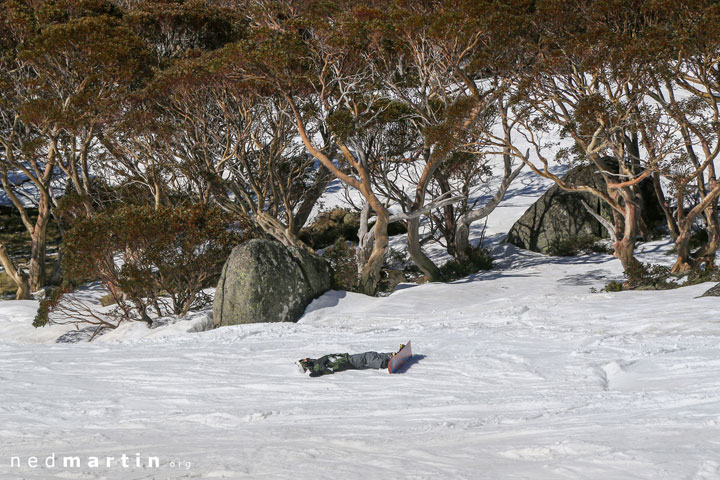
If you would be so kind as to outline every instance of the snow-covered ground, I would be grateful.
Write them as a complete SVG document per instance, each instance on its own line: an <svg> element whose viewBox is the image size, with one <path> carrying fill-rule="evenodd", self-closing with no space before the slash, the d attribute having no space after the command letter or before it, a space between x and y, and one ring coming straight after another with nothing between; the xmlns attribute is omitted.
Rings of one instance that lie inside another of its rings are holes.
<svg viewBox="0 0 720 480"><path fill-rule="evenodd" d="M717 298L697 298L710 284L659 292L590 293L610 280L622 278L619 262L606 255L554 259L501 244L502 236L542 189L525 173L487 224L497 268L451 284L404 285L388 297L374 298L343 292L330 292L313 302L297 324L254 324L194 333L208 319L204 311L167 327L151 330L139 324L126 326L87 344L52 344L67 327L32 328L33 302L0 303L0 478L129 479L204 478L305 479L638 479L699 480L720 479L720 327ZM299 358L336 352L391 351L411 338L416 356L404 373L393 376L378 370L350 371L315 379L298 374L293 362ZM641 245L643 261L671 262L666 241ZM82 467L62 467L63 457L78 457Z"/></svg>

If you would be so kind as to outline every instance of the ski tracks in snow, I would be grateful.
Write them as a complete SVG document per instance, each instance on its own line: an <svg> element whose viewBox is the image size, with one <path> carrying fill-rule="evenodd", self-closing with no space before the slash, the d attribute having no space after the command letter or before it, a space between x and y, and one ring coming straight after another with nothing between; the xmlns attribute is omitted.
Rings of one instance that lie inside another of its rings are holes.
<svg viewBox="0 0 720 480"><path fill-rule="evenodd" d="M487 272L453 284L431 284L407 288L380 299L331 291L316 301L298 324L255 324L175 336L75 345L31 345L0 342L0 478L53 478L248 478L271 479L377 478L558 479L708 480L719 478L720 434L720 326L711 314L714 298L694 299L704 286L664 292L589 293L587 282L571 284L587 267L568 263L539 263L529 254L504 270ZM389 375L381 370L351 371L316 379L297 374L294 360L338 352L392 351L411 338L418 360L402 375ZM9 469L9 457L52 454L109 455L141 453L160 457L160 470L107 468L96 470Z"/></svg>

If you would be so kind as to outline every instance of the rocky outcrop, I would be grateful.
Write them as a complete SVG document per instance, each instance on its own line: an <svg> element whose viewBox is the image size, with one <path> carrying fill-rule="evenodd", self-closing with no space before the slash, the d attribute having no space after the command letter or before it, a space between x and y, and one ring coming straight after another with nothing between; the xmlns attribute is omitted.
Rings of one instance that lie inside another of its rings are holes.
<svg viewBox="0 0 720 480"><path fill-rule="evenodd" d="M214 325L219 326L264 322L295 322L303 313L308 304L330 288L332 275L329 264L321 258L302 249L286 247L277 242L263 239L255 239L236 247L232 252L225 264L216 291L213 308Z"/></svg>
<svg viewBox="0 0 720 480"><path fill-rule="evenodd" d="M720 296L720 283L712 287L701 295L700 297L713 296Z"/></svg>
<svg viewBox="0 0 720 480"><path fill-rule="evenodd" d="M550 255L559 243L568 239L586 237L607 238L608 234L602 226L585 208L580 201L583 200L597 213L609 219L611 214L610 207L593 194L585 193L567 192L554 185L535 202L512 227L508 234L507 242L522 248ZM595 167L575 167L563 178L567 183L573 185L587 185L605 191L605 183L600 175L595 175Z"/></svg>
<svg viewBox="0 0 720 480"><path fill-rule="evenodd" d="M533 204L513 226L508 234L507 242L522 248L546 254L553 254L567 242L586 243L588 239L609 238L607 230L592 216L582 204L581 199L596 213L611 221L611 208L596 196L589 193L567 192L554 185ZM587 185L607 193L607 185L594 166L580 166L570 170L563 178L568 185ZM645 205L642 214L645 225L651 230L662 221L663 215L653 189L652 182L646 180L641 185L642 198ZM612 165L613 159L605 159L606 163Z"/></svg>

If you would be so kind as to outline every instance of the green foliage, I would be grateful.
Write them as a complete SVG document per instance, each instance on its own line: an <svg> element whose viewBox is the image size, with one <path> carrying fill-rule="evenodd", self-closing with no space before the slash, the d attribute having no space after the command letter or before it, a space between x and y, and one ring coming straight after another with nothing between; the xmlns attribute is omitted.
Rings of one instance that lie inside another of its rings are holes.
<svg viewBox="0 0 720 480"><path fill-rule="evenodd" d="M626 290L663 290L676 288L684 285L675 281L669 267L657 264L644 264L638 262L635 268L623 273L628 280L624 282L610 281L603 290L609 292L614 292Z"/></svg>
<svg viewBox="0 0 720 480"><path fill-rule="evenodd" d="M336 244L339 239L343 240L348 239L352 241L357 241L357 236L359 225L359 217L357 213L350 212L350 210L342 208L335 208L329 211L322 212L318 215L311 225L301 230L299 237L304 243L310 246L314 249L321 249Z"/></svg>
<svg viewBox="0 0 720 480"><path fill-rule="evenodd" d="M39 307L33 322L33 327L37 328L46 326L50 321L50 313L57 308L66 293L69 293L73 288L70 283L66 283L59 287L49 289L46 293L46 297L39 302Z"/></svg>
<svg viewBox="0 0 720 480"><path fill-rule="evenodd" d="M407 231L407 226L405 222L401 222L393 222L388 225L387 229L389 237L406 234L408 230ZM374 221L370 226L374 225Z"/></svg>
<svg viewBox="0 0 720 480"><path fill-rule="evenodd" d="M598 119L601 119L606 124L612 123L612 107L609 101L599 94L594 94L580 99L577 103L574 113L575 126L580 134L591 137L593 133L598 127Z"/></svg>
<svg viewBox="0 0 720 480"><path fill-rule="evenodd" d="M0 1L0 10L3 14L0 17L0 66L4 60L8 60L12 58L18 46L26 39L32 35L36 27L32 9L20 2L15 0L8 0L4 1Z"/></svg>
<svg viewBox="0 0 720 480"><path fill-rule="evenodd" d="M241 236L229 230L232 219L220 210L197 206L158 209L128 206L100 213L76 222L67 235L63 247L63 269L69 281L84 281L89 278L101 280L110 290L119 305L123 306L122 296L133 306L125 312L125 316L149 321L148 310L151 306L160 316L171 312L177 315L183 315L203 297L199 294L202 289L213 285L230 250L241 241Z"/></svg>
<svg viewBox="0 0 720 480"><path fill-rule="evenodd" d="M638 278L632 286L632 287L637 289L660 290L670 289L676 287L676 283L670 281L672 277L671 270L669 267L657 264L641 264L641 273L636 277L634 276L632 271L626 273L627 278Z"/></svg>
<svg viewBox="0 0 720 480"><path fill-rule="evenodd" d="M36 13L39 22L43 25L47 25L65 23L72 19L94 16L100 16L105 15L115 17L120 17L123 13L116 5L107 0L45 0L37 9Z"/></svg>
<svg viewBox="0 0 720 480"><path fill-rule="evenodd" d="M707 229L700 229L694 231L691 236L689 244L690 249L696 249L701 247L709 241L709 237Z"/></svg>
<svg viewBox="0 0 720 480"><path fill-rule="evenodd" d="M355 134L354 116L348 109L338 109L327 117L327 123L330 130L339 140L344 141Z"/></svg>
<svg viewBox="0 0 720 480"><path fill-rule="evenodd" d="M322 212L317 216L311 225L302 229L299 234L299 239L314 249L321 249L334 244L339 239L346 239L353 242L358 242L359 218L359 214L351 211L347 209L338 207L328 211ZM407 233L406 225L402 222L393 222L388 225L388 235L393 236ZM370 223L368 228L372 228L374 223Z"/></svg>
<svg viewBox="0 0 720 480"><path fill-rule="evenodd" d="M333 245L325 249L323 257L330 262L333 272L333 289L348 291L359 291L358 278L358 267L355 258L355 251L344 238L340 237L335 241Z"/></svg>
<svg viewBox="0 0 720 480"><path fill-rule="evenodd" d="M340 237L330 246L324 250L323 257L329 261L333 270L333 288L339 290L361 292L358 282L359 276L354 247L351 243ZM378 287L378 293L388 293L393 291L397 285L404 282L421 280L422 272L408 260L405 253L389 249L381 273L381 277Z"/></svg>
<svg viewBox="0 0 720 480"><path fill-rule="evenodd" d="M618 281L610 281L603 289L603 291L610 292L619 292L623 290L623 283Z"/></svg>
<svg viewBox="0 0 720 480"><path fill-rule="evenodd" d="M104 15L69 19L66 23L53 24L45 28L26 45L18 57L32 67L38 76L26 84L30 91L29 99L22 104L21 111L25 122L41 126L53 122L74 129L83 124L96 120L97 116L117 108L123 95L139 86L150 74L148 53L143 42L115 18Z"/></svg>
<svg viewBox="0 0 720 480"><path fill-rule="evenodd" d="M9 254L15 259L26 259L30 256L31 248L31 240L30 236L22 222L20 215L14 208L5 206L0 206L0 243L4 245L7 249ZM61 241L61 235L56 222L52 219L48 225L47 238L47 245L52 248L56 247ZM32 222L35 222L37 215L37 209L28 209L28 213Z"/></svg>
<svg viewBox="0 0 720 480"><path fill-rule="evenodd" d="M477 101L471 97L460 97L451 105L445 114L443 122L426 127L423 132L424 137L428 143L436 145L440 152L449 154L454 150L458 139L465 136L465 131L464 121L469 117L471 112L477 105Z"/></svg>
<svg viewBox="0 0 720 480"><path fill-rule="evenodd" d="M398 270L385 268L381 270L381 278L378 284L378 293L392 293L398 285L407 281L408 281L408 274L403 270Z"/></svg>
<svg viewBox="0 0 720 480"><path fill-rule="evenodd" d="M592 235L578 235L568 238L558 239L554 239L549 248L549 254L553 256L573 256L584 252L607 253L613 253L598 243L598 238Z"/></svg>
<svg viewBox="0 0 720 480"><path fill-rule="evenodd" d="M654 264L641 264L638 268L640 272L630 272L625 274L626 277L631 278L630 273L635 273L636 280L623 282L612 281L607 284L603 290L609 292L614 292L626 290L666 290L695 285L708 282L720 282L720 269L716 268L712 268L689 272L685 277L672 274L670 268L662 265Z"/></svg>
<svg viewBox="0 0 720 480"><path fill-rule="evenodd" d="M492 270L493 262L488 250L482 247L473 249L466 261L452 260L440 267L441 272L447 281L454 281L468 276L482 270Z"/></svg>
<svg viewBox="0 0 720 480"><path fill-rule="evenodd" d="M63 196L59 198L55 210L55 216L66 230L71 229L75 222L87 218L86 202L90 204L92 211L108 211L124 206L132 206L139 207L154 204L154 199L148 189L134 182L121 183L116 185L109 185L100 178L94 177L90 179L89 196L79 194L73 189L68 188ZM176 204L184 204L188 202L178 200Z"/></svg>
<svg viewBox="0 0 720 480"><path fill-rule="evenodd" d="M720 269L716 267L717 268L706 268L702 270L694 270L688 273L687 279L683 285L684 286L694 285L702 283L711 282L720 282Z"/></svg>
<svg viewBox="0 0 720 480"><path fill-rule="evenodd" d="M371 190L393 202L405 194L394 190L392 173L438 159L430 189L451 190L440 182L459 186L469 200L490 174L486 159L502 154L502 141L487 138L507 105L515 139L537 135L537 158L553 145L543 145L543 132L558 130L575 141L557 153L563 162L593 160L586 144L596 131L601 156L622 149L629 169L647 168L679 183L701 178L692 162L704 164L710 159L690 159L685 145L713 144L718 130L711 117L718 86L716 57L720 38L718 2L531 1L387 2L352 2L324 0L281 2L236 2L205 0L0 0L0 137L5 140L0 157L4 163L12 151L19 160L2 171L52 172L51 160L66 173L79 171L86 152L92 169L85 175L126 175L130 180L119 187L93 186L88 196L68 194L54 213L70 228L86 228L89 241L109 237L85 249L107 256L161 255L153 249L167 240L139 230L134 218L117 218L124 202L153 228L174 229L142 212L153 182L166 205L185 202L172 188L185 188L204 202L233 190L233 201L257 203L275 215L296 211L297 203L271 203L266 185L304 201L307 182L293 182L292 164L313 163L294 132L288 141L273 131L272 122L287 122L289 132L301 124L318 149L337 161L339 143L351 138L368 151L368 171L353 171L340 160L337 166L362 181L365 195ZM300 236L315 249L337 244L337 255L351 257L338 239L356 239L357 216L345 211L322 216ZM550 247L554 255L568 255L596 247L589 237L560 240ZM637 287L665 288L664 271L643 266L643 272L631 272ZM162 268L127 261L124 277L162 278ZM645 102L647 90L665 89L664 84L686 90L679 100ZM256 183L244 201L222 176L247 164L237 183ZM467 264L448 263L444 268L453 279L492 262L473 257ZM470 207L470 200L445 208L447 221L431 219L439 233ZM178 285L159 288L155 283L127 286L138 298L179 289ZM13 254L28 247L23 233L1 231ZM641 131L642 151L666 158L658 166L629 148ZM697 193L688 188L676 211L683 212L697 202ZM92 227L85 224L87 210L105 210ZM258 120L257 104L270 104L268 121ZM78 278L103 277L87 263ZM691 249L706 243L699 233L692 241ZM681 129L693 137L676 144ZM402 223L393 223L390 232L403 232ZM130 225L131 241L118 225ZM246 131L253 142L236 141ZM690 125L679 129L677 118ZM308 180L312 166L301 174Z"/></svg>
<svg viewBox="0 0 720 480"><path fill-rule="evenodd" d="M145 1L137 8L129 12L126 17L126 22L138 35L142 36L160 59L183 57L197 50L215 50L231 42L241 39L246 28L246 21L242 10L217 7L206 1Z"/></svg>

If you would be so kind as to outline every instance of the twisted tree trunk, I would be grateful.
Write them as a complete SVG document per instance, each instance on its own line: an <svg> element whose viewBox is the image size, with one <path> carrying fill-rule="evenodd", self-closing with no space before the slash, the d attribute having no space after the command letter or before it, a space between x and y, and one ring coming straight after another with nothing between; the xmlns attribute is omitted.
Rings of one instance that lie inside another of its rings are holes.
<svg viewBox="0 0 720 480"><path fill-rule="evenodd" d="M626 187L619 193L624 201L624 214L622 217L622 223L616 227L616 240L614 244L614 256L620 260L622 266L628 277L627 284L632 284L639 280L642 273L642 264L635 258L634 254L638 230L640 209L634 201L634 193L631 188ZM622 236L618 234L622 230Z"/></svg>
<svg viewBox="0 0 720 480"><path fill-rule="evenodd" d="M359 276L359 288L361 292L370 295L374 295L377 291L377 287L380 280L382 267L387 250L389 241L387 229L389 216L387 211L381 204L379 209L375 210L376 216L376 221L373 227L373 238L372 249L368 258L361 268ZM374 203L379 203L376 198Z"/></svg>
<svg viewBox="0 0 720 480"><path fill-rule="evenodd" d="M0 244L0 261L6 272L15 283L17 285L16 300L28 299L30 296L30 286L27 274L17 269L17 268L7 252L4 245Z"/></svg>
<svg viewBox="0 0 720 480"><path fill-rule="evenodd" d="M31 234L31 252L29 266L30 287L33 292L38 291L44 287L46 283L46 256L47 230L50 219L50 204L44 198L39 202L38 211L38 216Z"/></svg>

